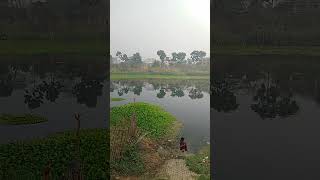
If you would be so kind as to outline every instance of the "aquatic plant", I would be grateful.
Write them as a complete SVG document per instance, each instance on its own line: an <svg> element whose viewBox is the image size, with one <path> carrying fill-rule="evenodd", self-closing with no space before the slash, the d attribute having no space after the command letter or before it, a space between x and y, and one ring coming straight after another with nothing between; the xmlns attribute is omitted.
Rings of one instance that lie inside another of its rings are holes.
<svg viewBox="0 0 320 180"><path fill-rule="evenodd" d="M44 138L30 141L10 143L0 145L0 179L41 179L43 171L50 161L52 162L51 169L51 179L61 179L63 175L67 170L70 163L74 158L75 154L75 132L68 132L60 133ZM108 161L109 157L109 132L105 129L89 129L87 130L80 130L80 158L82 163L81 170L85 179L106 179L109 175L109 166Z"/></svg>
<svg viewBox="0 0 320 180"><path fill-rule="evenodd" d="M4 114L0 114L0 124L13 125L31 124L41 123L42 122L46 122L47 120L46 118L39 116L30 114L18 115Z"/></svg>
<svg viewBox="0 0 320 180"><path fill-rule="evenodd" d="M130 119L132 114L136 112L137 126L141 131L151 133L147 135L151 137L157 139L162 137L167 134L176 118L172 115L159 106L146 103L142 102L138 102L136 103L130 103L125 105L113 107L111 109L111 126L117 125L121 120L126 119Z"/></svg>
<svg viewBox="0 0 320 180"><path fill-rule="evenodd" d="M124 101L126 99L122 98L111 98L111 101L116 101L114 102L120 101Z"/></svg>

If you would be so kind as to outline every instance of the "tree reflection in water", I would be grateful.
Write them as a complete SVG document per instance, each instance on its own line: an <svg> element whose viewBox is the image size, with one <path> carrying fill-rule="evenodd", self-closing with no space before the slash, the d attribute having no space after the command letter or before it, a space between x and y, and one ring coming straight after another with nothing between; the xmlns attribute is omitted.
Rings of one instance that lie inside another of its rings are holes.
<svg viewBox="0 0 320 180"><path fill-rule="evenodd" d="M73 93L76 97L78 102L85 104L89 107L96 107L97 103L97 96L102 95L103 82L106 77L106 64L104 60L102 62L101 57L94 57L91 62L91 66L88 66L87 59L82 59L78 57L62 57L61 60L47 60L50 59L54 59L57 57L40 56L42 57L34 57L24 59L19 57L11 59L12 58L5 59L1 61L0 70L0 97L10 98L15 90L19 96L20 88L24 88L22 101L24 102L29 109L39 108L43 104L47 102L56 102L62 92L68 93L69 89L73 89ZM77 84L73 87L69 86L74 82L77 82L77 79L86 79Z"/></svg>
<svg viewBox="0 0 320 180"><path fill-rule="evenodd" d="M13 91L13 86L12 82L10 78L2 80L0 80L0 97L7 97L11 96L11 95Z"/></svg>
<svg viewBox="0 0 320 180"><path fill-rule="evenodd" d="M192 88L189 92L189 97L192 99L198 99L203 98L204 95L203 95L202 91L196 88Z"/></svg>
<svg viewBox="0 0 320 180"><path fill-rule="evenodd" d="M294 115L299 109L299 107L296 102L293 98L293 94L291 92L284 95L281 95L280 91L279 82L279 81L275 83L270 83L269 76L268 78L268 82L266 83L262 83L260 87L257 91L255 97L254 95L253 100L258 103L251 104L251 108L252 110L259 114L259 115L262 119L269 118L274 118L278 116L282 117L286 117L290 115Z"/></svg>
<svg viewBox="0 0 320 180"><path fill-rule="evenodd" d="M171 88L171 93L172 91L171 96L174 97L183 97L184 95L184 91L180 88Z"/></svg>
<svg viewBox="0 0 320 180"><path fill-rule="evenodd" d="M59 81L55 81L53 77L51 75L51 79L50 82L44 81L37 85L35 84L35 80L33 87L29 89L30 90L25 89L25 93L24 98L25 98L24 102L28 105L29 109L34 109L40 107L41 104L44 103L44 97L49 101L54 103L59 96L59 95L63 86Z"/></svg>
<svg viewBox="0 0 320 180"><path fill-rule="evenodd" d="M219 112L223 111L224 112L229 112L233 111L237 109L239 105L237 102L237 100L235 94L231 91L231 87L227 82L226 80L219 80L221 81L216 80L212 85L211 90L211 107Z"/></svg>
<svg viewBox="0 0 320 180"><path fill-rule="evenodd" d="M186 83L185 82L181 83L182 82L177 83L176 81L173 81L173 83L167 82L156 82L148 81L148 83L145 83L145 81L129 81L123 80L119 81L113 81L110 89L115 90L117 90L117 95L122 96L131 92L132 92L136 95L140 96L143 90L143 88L150 88L155 91L157 91L156 97L162 99L160 98L164 98L167 94L171 92L170 96L173 97L184 97L186 92L187 90L189 94L188 94L191 99L199 99L204 97L204 95L202 89L206 89L206 85L202 85L206 83L206 82L197 84L193 84L193 83L186 85Z"/></svg>
<svg viewBox="0 0 320 180"><path fill-rule="evenodd" d="M157 97L160 98L164 98L164 97L166 94L165 89L160 89L160 91L161 92L157 93Z"/></svg>
<svg viewBox="0 0 320 180"><path fill-rule="evenodd" d="M132 91L134 92L134 94L139 96L141 94L142 90L142 86L140 85L138 85L134 87Z"/></svg>
<svg viewBox="0 0 320 180"><path fill-rule="evenodd" d="M56 81L53 79L48 83L45 81L42 82L39 86L43 93L44 92L46 95L46 99L51 102L55 102L58 97L59 97L60 91L63 86L59 81Z"/></svg>
<svg viewBox="0 0 320 180"><path fill-rule="evenodd" d="M29 109L34 109L40 107L40 106L44 101L43 102L44 96L44 95L39 86L34 86L36 87L31 88L31 90L25 90L25 96L24 94L25 101L24 99L25 104L27 104Z"/></svg>
<svg viewBox="0 0 320 180"><path fill-rule="evenodd" d="M98 96L101 96L102 94L103 85L100 81L96 80L82 80L82 81L78 83L73 87L73 91L71 92L76 96L78 104L84 104L89 107L96 107L97 103Z"/></svg>

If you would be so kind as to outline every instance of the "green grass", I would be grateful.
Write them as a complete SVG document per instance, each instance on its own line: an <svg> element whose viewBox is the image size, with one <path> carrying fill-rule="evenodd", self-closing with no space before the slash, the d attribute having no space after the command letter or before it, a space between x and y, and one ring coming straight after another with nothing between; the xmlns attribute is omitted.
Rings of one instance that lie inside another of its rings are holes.
<svg viewBox="0 0 320 180"><path fill-rule="evenodd" d="M196 154L186 157L186 163L190 170L196 173L202 175L198 178L205 179L208 177L210 177L210 146L207 146L202 149Z"/></svg>
<svg viewBox="0 0 320 180"><path fill-rule="evenodd" d="M196 179L201 180L210 180L210 175L202 175L204 174L201 175Z"/></svg>
<svg viewBox="0 0 320 180"><path fill-rule="evenodd" d="M137 124L138 128L144 132L148 132L151 138L159 139L165 136L170 131L173 124L176 119L173 115L169 113L159 106L141 102L131 103L125 105L113 107L111 109L111 126L116 125L124 119L128 119L129 121L135 111L137 119Z"/></svg>
<svg viewBox="0 0 320 180"><path fill-rule="evenodd" d="M0 179L2 180L21 179L40 180L42 176L43 170L46 166L49 160L52 160L52 179L59 179L63 173L67 170L67 166L74 157L75 147L75 132L71 132L59 133L46 138L23 142L18 142L0 145ZM85 179L107 179L109 171L108 165L109 153L108 133L106 129L88 129L86 130L80 130L80 136L81 140L80 147L80 157L83 165L82 169Z"/></svg>
<svg viewBox="0 0 320 180"><path fill-rule="evenodd" d="M123 176L127 176L140 175L144 173L145 171L144 167L144 163L140 151L139 153L139 148L136 146L128 146L123 156L120 160L111 162L111 168L114 173L115 171L115 174L113 174L112 172L113 177L116 174L119 174Z"/></svg>
<svg viewBox="0 0 320 180"><path fill-rule="evenodd" d="M192 75L174 74L161 74L137 73L112 73L110 77L111 80L131 79L169 79L188 80L196 80L209 79L210 76L208 75Z"/></svg>
<svg viewBox="0 0 320 180"><path fill-rule="evenodd" d="M122 98L111 98L111 101L116 101L114 102L123 101L126 99Z"/></svg>
<svg viewBox="0 0 320 180"><path fill-rule="evenodd" d="M223 46L221 47L217 46L213 46L212 48L212 52L210 52L214 55L303 55L316 56L320 56L320 46L308 47L288 46L279 46L281 47L267 46L262 47L254 46L245 46L247 47L241 46Z"/></svg>
<svg viewBox="0 0 320 180"><path fill-rule="evenodd" d="M0 125L18 125L29 124L33 124L45 122L48 120L46 118L30 114L18 115L4 114L0 114Z"/></svg>
<svg viewBox="0 0 320 180"><path fill-rule="evenodd" d="M61 40L52 41L48 40L7 40L5 41L0 41L0 55L27 55L50 54L70 54L93 55L105 55L107 52L107 47L104 41L89 41L87 40L70 42Z"/></svg>

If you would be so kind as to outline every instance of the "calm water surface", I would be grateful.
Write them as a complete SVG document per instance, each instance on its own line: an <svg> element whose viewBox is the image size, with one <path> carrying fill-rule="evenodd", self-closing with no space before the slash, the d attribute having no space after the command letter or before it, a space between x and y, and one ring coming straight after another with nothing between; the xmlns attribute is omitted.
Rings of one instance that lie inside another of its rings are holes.
<svg viewBox="0 0 320 180"><path fill-rule="evenodd" d="M210 104L209 85L209 81L198 81L176 80L123 80L119 81L112 81L111 90L111 97L118 97L125 98L125 101L115 102L111 102L111 107L128 103L133 101L134 97L137 102L146 102L159 105L172 114L184 125L182 129L181 136L185 137L186 141L188 142L190 151L194 152L203 146L210 142Z"/></svg>
<svg viewBox="0 0 320 180"><path fill-rule="evenodd" d="M20 140L46 136L58 132L75 129L77 123L73 117L74 113L81 113L81 128L101 128L107 126L107 112L108 102L107 97L108 85L106 80L107 76L107 65L104 57L69 57L63 56L59 57L43 56L33 56L31 57L2 57L0 61L0 113L18 114L30 113L46 117L48 121L43 123L28 125L0 125L0 142L4 143L16 140Z"/></svg>
<svg viewBox="0 0 320 180"><path fill-rule="evenodd" d="M218 56L215 60L213 71L211 110L212 130L215 143L216 155L216 179L229 180L243 179L250 180L281 180L285 179L296 180L306 179L315 180L320 178L318 171L320 167L320 133L319 129L320 125L320 59L315 57L262 56Z"/></svg>

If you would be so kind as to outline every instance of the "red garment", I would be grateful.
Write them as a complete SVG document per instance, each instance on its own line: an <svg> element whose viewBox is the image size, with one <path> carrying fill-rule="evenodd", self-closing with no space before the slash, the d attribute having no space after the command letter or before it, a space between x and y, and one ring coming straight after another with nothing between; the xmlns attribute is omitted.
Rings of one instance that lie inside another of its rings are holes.
<svg viewBox="0 0 320 180"><path fill-rule="evenodd" d="M184 151L182 150L187 151L187 144L184 142L180 142L180 150L182 151Z"/></svg>

